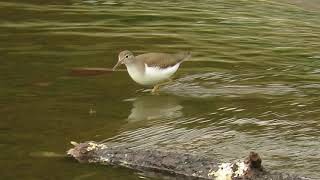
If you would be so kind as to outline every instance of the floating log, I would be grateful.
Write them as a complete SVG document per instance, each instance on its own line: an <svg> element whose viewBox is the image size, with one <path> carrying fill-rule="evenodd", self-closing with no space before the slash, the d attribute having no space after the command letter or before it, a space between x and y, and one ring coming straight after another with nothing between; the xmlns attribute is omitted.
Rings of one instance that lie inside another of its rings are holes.
<svg viewBox="0 0 320 180"><path fill-rule="evenodd" d="M91 141L77 144L79 143L71 142L75 146L69 150L68 149L67 155L74 158L81 163L97 163L105 165L111 165L120 166L142 171L157 172L179 176L183 176L187 178L192 178L224 180L242 179L263 180L306 180L307 178L297 176L284 173L272 172L265 170L262 165L262 161L259 155L254 152L250 152L249 156L243 160L227 163L223 163L211 157L184 153L165 151L154 150L132 149L128 147L120 146L110 143L102 143L102 144Z"/></svg>

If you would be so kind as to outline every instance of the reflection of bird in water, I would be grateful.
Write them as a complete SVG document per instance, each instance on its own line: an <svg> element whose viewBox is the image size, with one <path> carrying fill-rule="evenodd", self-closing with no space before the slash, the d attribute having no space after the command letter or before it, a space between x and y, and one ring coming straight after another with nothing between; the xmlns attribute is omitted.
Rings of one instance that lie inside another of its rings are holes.
<svg viewBox="0 0 320 180"><path fill-rule="evenodd" d="M137 121L145 120L164 119L171 119L181 117L182 115L181 109L184 108L180 105L179 105L178 101L175 97L165 96L142 96L136 98L133 103L133 107L129 116L128 117L128 121L132 122Z"/></svg>

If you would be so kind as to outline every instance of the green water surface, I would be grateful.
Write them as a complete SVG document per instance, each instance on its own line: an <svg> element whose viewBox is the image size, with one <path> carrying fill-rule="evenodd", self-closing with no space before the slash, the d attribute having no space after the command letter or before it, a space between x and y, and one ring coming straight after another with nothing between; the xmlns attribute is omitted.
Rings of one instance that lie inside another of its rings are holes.
<svg viewBox="0 0 320 180"><path fill-rule="evenodd" d="M127 144L137 148L152 148L210 155L222 161L241 159L251 151L260 152L265 168L315 178L320 178L320 0L202 0L150 1L134 0L130 1L86 0L41 1L37 0L1 0L0 5L0 166L1 179L75 179L162 179L157 177L127 169L75 163L62 157L72 141L103 140ZM110 68L116 63L119 51L129 49L136 54L148 52L175 52L181 50L191 50L193 58L181 66L173 83L162 88L159 95L152 95L141 86L132 81L125 71L109 72L94 76L81 75L72 73L73 67Z"/></svg>

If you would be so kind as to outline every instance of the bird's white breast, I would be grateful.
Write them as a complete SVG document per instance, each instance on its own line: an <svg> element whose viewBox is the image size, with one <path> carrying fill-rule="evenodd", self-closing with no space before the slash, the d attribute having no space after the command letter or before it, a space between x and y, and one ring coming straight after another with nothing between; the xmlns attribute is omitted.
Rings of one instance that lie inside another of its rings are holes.
<svg viewBox="0 0 320 180"><path fill-rule="evenodd" d="M145 64L145 76L147 81L151 83L153 82L157 83L166 79L167 79L174 74L177 70L180 64L179 63L175 65L170 67L164 68L154 67L150 67Z"/></svg>
<svg viewBox="0 0 320 180"><path fill-rule="evenodd" d="M154 85L158 83L167 79L175 73L179 67L180 63L170 67L165 68L153 67L149 67L146 63L145 65L145 69L144 73L140 72L134 65L128 66L127 67L128 72L132 79L138 83L144 85Z"/></svg>

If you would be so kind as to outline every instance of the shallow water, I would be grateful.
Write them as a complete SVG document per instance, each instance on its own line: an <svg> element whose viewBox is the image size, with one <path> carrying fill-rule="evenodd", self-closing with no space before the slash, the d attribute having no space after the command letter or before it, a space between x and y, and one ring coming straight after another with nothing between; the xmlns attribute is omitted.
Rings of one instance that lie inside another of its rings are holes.
<svg viewBox="0 0 320 180"><path fill-rule="evenodd" d="M264 165L271 169L316 178L320 177L319 133L320 129L320 40L320 2L313 0L304 3L300 0L262 1L231 0L197 1L168 1L146 2L142 1L72 0L61 1L0 1L0 50L1 54L0 79L0 112L2 119L0 123L0 157L1 173L4 179L122 179L158 178L127 169L79 164L61 157L69 147L70 140L81 142L86 140L109 141L129 144L137 148L155 148L211 155L225 161L242 158L251 150L261 153ZM121 71L92 76L81 76L71 73L72 68L88 67L110 68L116 63L118 52L128 48L137 54L151 51L164 52L175 52L179 50L192 50L193 58L181 66L173 83L162 88L159 95L152 95L143 88L132 81L126 72Z"/></svg>

